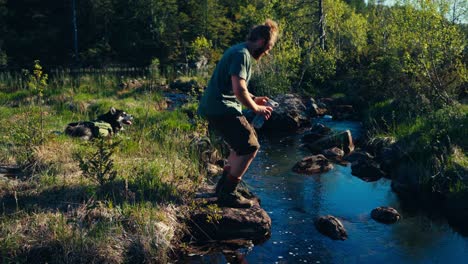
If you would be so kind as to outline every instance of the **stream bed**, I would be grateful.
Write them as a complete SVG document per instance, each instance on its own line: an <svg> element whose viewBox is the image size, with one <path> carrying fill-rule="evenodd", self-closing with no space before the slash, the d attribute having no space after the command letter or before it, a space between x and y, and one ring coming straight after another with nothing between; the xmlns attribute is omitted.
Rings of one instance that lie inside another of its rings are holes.
<svg viewBox="0 0 468 264"><path fill-rule="evenodd" d="M239 250L234 262L230 256L217 253L201 256L193 256L188 259L190 263L225 263L229 262L250 263L462 263L468 259L468 238L461 235L451 228L444 217L420 211L406 209L399 200L396 194L391 191L390 180L383 178L375 182L365 182L351 174L351 165L342 166L335 164L331 171L317 175L300 175L291 171L292 166L310 153L301 147L301 134L287 137L261 137L261 149L244 178L251 189L262 200L262 206L272 218L272 235L267 241L251 248ZM314 220L319 216L329 214L334 215L340 219L348 232L349 238L344 241L335 241L321 234L315 229ZM379 206L390 206L398 210L403 217L399 222L389 225L376 222L370 216L370 211ZM350 129L355 138L360 136L360 125L355 122L326 122L326 125L338 131Z"/></svg>

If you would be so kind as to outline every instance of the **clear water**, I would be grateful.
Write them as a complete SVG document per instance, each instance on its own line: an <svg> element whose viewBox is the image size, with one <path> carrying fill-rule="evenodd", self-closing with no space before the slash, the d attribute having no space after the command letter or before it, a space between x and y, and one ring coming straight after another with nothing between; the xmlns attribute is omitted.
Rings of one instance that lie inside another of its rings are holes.
<svg viewBox="0 0 468 264"><path fill-rule="evenodd" d="M262 206L269 214L272 220L272 234L269 240L248 250L239 251L244 259L242 263L466 263L468 256L468 238L454 232L443 217L430 217L426 214L422 213L404 211L397 197L391 190L389 180L385 179L369 183L351 175L350 166L335 165L334 169L326 173L310 176L293 173L290 168L308 153L300 148L300 135L291 137L281 138L263 138L261 150L245 176L245 180L262 200ZM340 219L348 232L349 238L344 241L335 241L318 233L313 224L316 217L328 214L334 215ZM376 222L370 218L371 210L379 206L391 206L399 211L403 218L395 224L387 225ZM191 263L226 263L227 261L222 253L193 257ZM359 136L359 124L348 122L330 122L326 125L338 130L350 129L354 136Z"/></svg>

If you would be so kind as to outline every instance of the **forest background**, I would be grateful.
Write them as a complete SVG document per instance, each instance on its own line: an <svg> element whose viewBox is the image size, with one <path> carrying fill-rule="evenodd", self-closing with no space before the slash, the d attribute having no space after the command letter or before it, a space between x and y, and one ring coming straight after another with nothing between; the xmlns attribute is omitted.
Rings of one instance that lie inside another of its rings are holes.
<svg viewBox="0 0 468 264"><path fill-rule="evenodd" d="M175 82L196 83L194 93L202 90L225 49L234 44L244 41L250 27L271 18L280 24L280 38L271 55L256 63L249 87L254 94L278 95L291 92L316 98L329 97L354 105L366 127L369 139L386 138L405 146L417 146L405 150L413 168L430 168L430 174L419 179L422 190L455 198L464 206L468 198L467 157L468 141L467 70L468 0L403 0L399 1L327 0L264 0L68 0L0 0L0 163L18 166L27 173L20 178L0 182L1 221L0 232L0 248L4 261L20 261L37 257L37 246L60 253L55 256L64 262L102 259L122 263L127 255L163 262L167 259L179 226L174 215L185 210L173 209L172 204L182 205L202 181L206 173L190 146L194 136L206 134L206 123L191 120L197 104L196 100L175 111L165 111L163 93ZM108 110L110 106L117 106L136 116L134 125L126 131L119 144L86 146L53 131L62 130L68 122L92 119ZM84 161L97 157L93 149L102 150L100 163L117 174L83 177L89 169ZM62 255L59 250L76 253Z"/></svg>

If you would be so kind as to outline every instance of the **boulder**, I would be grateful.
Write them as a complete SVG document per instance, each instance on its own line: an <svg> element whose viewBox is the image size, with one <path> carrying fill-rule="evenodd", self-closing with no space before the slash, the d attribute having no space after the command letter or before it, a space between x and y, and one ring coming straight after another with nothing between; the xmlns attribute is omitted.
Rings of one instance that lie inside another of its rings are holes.
<svg viewBox="0 0 468 264"><path fill-rule="evenodd" d="M388 224L397 222L401 217L401 216L396 209L389 207L378 207L374 209L373 209L371 213L371 217L375 220L379 222L386 223Z"/></svg>
<svg viewBox="0 0 468 264"><path fill-rule="evenodd" d="M214 190L210 190L201 194L202 198L196 198L195 202L199 206L191 211L188 224L190 234L196 241L230 240L235 239L244 239L248 240L261 241L271 234L271 220L266 211L261 208L259 200L251 192L247 191L246 196L251 200L254 205L250 208L238 208L218 207L216 204L217 199L214 194Z"/></svg>
<svg viewBox="0 0 468 264"><path fill-rule="evenodd" d="M324 150L323 150L322 154L328 159L337 161L341 161L344 155L344 151L339 148L336 147L328 149Z"/></svg>
<svg viewBox="0 0 468 264"><path fill-rule="evenodd" d="M344 150L345 153L351 153L354 149L354 145L351 133L348 129L345 131L328 135L313 142L305 144L307 148L314 153L319 153L323 150L335 147L339 147Z"/></svg>
<svg viewBox="0 0 468 264"><path fill-rule="evenodd" d="M348 237L347 232L342 224L336 217L329 215L325 216L322 216L318 218L315 222L315 226L319 232L335 240L346 240Z"/></svg>
<svg viewBox="0 0 468 264"><path fill-rule="evenodd" d="M313 155L313 156L309 156L304 158L300 161L296 163L292 169L295 172L305 174L314 174L319 173L326 172L332 169L334 167L333 166L324 155Z"/></svg>
<svg viewBox="0 0 468 264"><path fill-rule="evenodd" d="M310 122L307 110L300 97L296 95L292 94L284 94L273 99L280 104L275 108L269 120L263 125L261 129L265 131L296 131L302 127L310 125Z"/></svg>
<svg viewBox="0 0 468 264"><path fill-rule="evenodd" d="M374 160L368 159L362 159L356 161L352 163L351 168L352 171L351 174L356 176L365 181L368 182L376 181L383 177L384 177L385 173L380 169L380 165L376 162Z"/></svg>

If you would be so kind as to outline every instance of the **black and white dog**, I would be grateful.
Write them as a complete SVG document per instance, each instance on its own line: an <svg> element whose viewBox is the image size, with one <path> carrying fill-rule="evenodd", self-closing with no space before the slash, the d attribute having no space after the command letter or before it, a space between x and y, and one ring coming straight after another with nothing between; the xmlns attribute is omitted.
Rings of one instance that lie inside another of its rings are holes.
<svg viewBox="0 0 468 264"><path fill-rule="evenodd" d="M123 125L131 125L133 120L133 116L129 114L122 110L116 109L112 106L109 111L105 114L98 116L96 120L92 121L84 121L69 123L65 130L65 134L74 137L79 137L85 140L87 140L98 137L106 137L111 136L116 134L123 129Z"/></svg>

